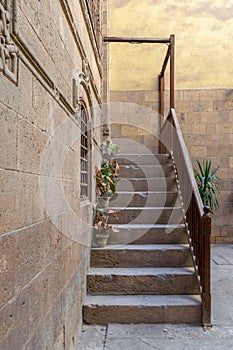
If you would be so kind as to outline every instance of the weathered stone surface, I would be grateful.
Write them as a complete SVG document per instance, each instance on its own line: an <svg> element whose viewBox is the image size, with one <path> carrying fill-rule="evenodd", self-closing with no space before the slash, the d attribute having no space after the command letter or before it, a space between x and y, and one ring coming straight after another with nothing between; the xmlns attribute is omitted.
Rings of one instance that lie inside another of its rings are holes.
<svg viewBox="0 0 233 350"><path fill-rule="evenodd" d="M94 248L91 252L91 266L100 267L129 267L133 266L142 267L157 267L161 266L166 267L177 266L192 266L192 262L190 252L188 246L184 245L148 245L131 245L122 246L116 247L112 247L108 246L103 249Z"/></svg>
<svg viewBox="0 0 233 350"><path fill-rule="evenodd" d="M118 153L117 158L120 165L124 165L134 164L138 166L141 165L153 165L166 164L170 159L169 155L162 154L158 154L154 155L149 150L147 154L129 154L131 153L119 154Z"/></svg>
<svg viewBox="0 0 233 350"><path fill-rule="evenodd" d="M159 349L163 350L180 349L188 348L194 350L198 348L204 348L207 350L230 349L232 345L233 324L232 315L233 304L231 296L231 288L233 275L232 272L232 265L220 264L215 263L216 257L222 256L223 257L232 255L231 251L233 246L228 244L224 245L218 245L214 244L212 247L212 269L211 273L212 279L212 298L213 302L212 319L213 328L204 328L199 324L194 324L190 325L186 324L177 325L165 324L159 324L155 325L149 324L108 324L108 326L102 328L105 335L105 346L98 343L99 338L92 335L101 331L95 326L84 326L84 332L81 337L79 344L81 350L98 349L114 349L118 350L126 347L130 349L135 348L139 350L144 349Z"/></svg>
<svg viewBox="0 0 233 350"><path fill-rule="evenodd" d="M117 191L129 191L133 189L135 191L144 191L142 192L151 191L172 191L177 189L176 183L175 181L175 177L170 177L166 178L162 177L162 178L130 178L119 178L116 183L117 185Z"/></svg>
<svg viewBox="0 0 233 350"><path fill-rule="evenodd" d="M34 77L33 76L32 83L32 104L33 112L30 119L33 123L34 124L42 130L46 130L46 122L47 116L49 113L49 96L39 81Z"/></svg>
<svg viewBox="0 0 233 350"><path fill-rule="evenodd" d="M200 321L201 309L199 296L158 296L154 295L146 296L122 296L88 296L84 304L84 319L86 323L93 324L122 323L196 323Z"/></svg>
<svg viewBox="0 0 233 350"><path fill-rule="evenodd" d="M1 121L0 138L1 142L0 165L1 168L12 169L16 169L17 153L17 117L15 113L11 110L2 104L0 104L0 117Z"/></svg>
<svg viewBox="0 0 233 350"><path fill-rule="evenodd" d="M198 294L198 288L194 271L192 268L156 268L92 268L88 274L87 279L87 293L94 295L106 294L117 295L123 294L130 295L162 295L170 294L168 295L194 294Z"/></svg>
<svg viewBox="0 0 233 350"><path fill-rule="evenodd" d="M29 298L28 290L25 290L18 294L16 299L15 299L10 303L6 304L0 311L1 327L1 332L3 332L1 339L1 343L2 341L1 347L8 350L15 349L18 345L18 347L22 348L24 344L27 340L29 336L29 321L28 317L29 311Z"/></svg>
<svg viewBox="0 0 233 350"><path fill-rule="evenodd" d="M177 224L182 223L184 219L184 215L182 209L179 207L138 207L126 207L122 209L119 207L110 207L110 209L118 213L118 218L112 217L109 220L110 223L118 224L117 223L121 224L125 223L126 224L130 223L135 224L166 224L168 223L173 224Z"/></svg>
<svg viewBox="0 0 233 350"><path fill-rule="evenodd" d="M113 226L120 232L111 232L108 241L108 245L129 244L187 244L187 235L185 229L183 225L135 225L131 224L127 225L120 225L118 224Z"/></svg>
<svg viewBox="0 0 233 350"><path fill-rule="evenodd" d="M140 350L148 350L152 349L161 350L184 349L196 350L198 348L204 348L207 350L217 350L220 348L225 349L232 348L232 331L231 327L218 326L205 330L200 325L173 325L169 324L163 325L109 325L107 333L107 338L105 346L106 349L117 350L125 347ZM90 328L88 332L92 332Z"/></svg>
<svg viewBox="0 0 233 350"><path fill-rule="evenodd" d="M75 350L103 350L105 339L106 331L106 327L100 326L96 326L90 327L86 325L84 325L82 329L82 333L79 340L76 345Z"/></svg>
<svg viewBox="0 0 233 350"><path fill-rule="evenodd" d="M1 188L1 201L0 205L1 219L1 232L9 231L21 228L39 221L45 219L45 211L41 197L39 185L39 179L36 175L12 171L6 171L0 170ZM19 213L16 217L15 213ZM32 207L31 203L35 204Z"/></svg>
<svg viewBox="0 0 233 350"><path fill-rule="evenodd" d="M90 70L89 80L91 99L94 106L101 97L101 60L91 33L91 25L88 21L88 12L83 11L77 2L69 1L70 10L59 2L44 1L28 5L27 1L23 0L16 4L14 32L16 45L20 43L17 86L0 73L1 94L0 113L2 123L0 167L1 196L0 213L1 218L0 255L1 266L0 271L1 282L0 299L0 327L1 343L0 348L5 350L28 349L70 349L74 347L81 329L82 317L81 306L85 291L86 272L89 262L90 228L87 224L92 220L92 210L87 200L85 205L80 201L80 147L79 128L73 121L73 76L76 69L82 71L83 60L86 56ZM101 114L100 107L94 108L93 121L98 125ZM90 172L91 179L97 157L97 147L93 147L93 163ZM42 159L46 145L53 150L47 150L42 169ZM96 131L95 139L100 142L100 130ZM58 192L57 184L61 185L62 194ZM89 103L86 92L82 97Z"/></svg>
<svg viewBox="0 0 233 350"><path fill-rule="evenodd" d="M15 282L16 277L15 274L15 251L16 247L15 242L15 237L12 235L5 235L5 237L0 237L0 267L1 265L0 272L1 285L0 294L0 308L14 296L16 287Z"/></svg>
<svg viewBox="0 0 233 350"><path fill-rule="evenodd" d="M165 176L168 177L172 170L173 170L172 165L163 166L157 165L154 166L150 165L140 165L142 166L136 165L121 165L120 170L121 177L129 178L138 177L161 177Z"/></svg>
<svg viewBox="0 0 233 350"><path fill-rule="evenodd" d="M161 207L165 206L172 207L173 205L177 206L179 204L179 200L177 199L177 195L178 195L176 191L170 192L160 191L148 192L138 191L133 193L129 191L125 191L119 192L119 191L111 197L110 202L110 206L117 207L127 207L125 206L134 207L143 207L147 206L156 207Z"/></svg>
<svg viewBox="0 0 233 350"><path fill-rule="evenodd" d="M32 112L32 74L23 62L19 61L20 80L18 78L18 85L16 86L2 75L0 75L1 97L1 102L16 113L17 113L28 119Z"/></svg>
<svg viewBox="0 0 233 350"><path fill-rule="evenodd" d="M43 150L48 139L48 135L30 123L23 119L19 117L18 124L18 170L27 172L31 173L40 174L40 163Z"/></svg>

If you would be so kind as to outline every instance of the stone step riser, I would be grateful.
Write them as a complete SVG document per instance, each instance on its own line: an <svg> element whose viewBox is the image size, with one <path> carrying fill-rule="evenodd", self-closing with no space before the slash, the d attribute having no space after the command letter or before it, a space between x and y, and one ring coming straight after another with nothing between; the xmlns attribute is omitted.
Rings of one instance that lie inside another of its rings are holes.
<svg viewBox="0 0 233 350"><path fill-rule="evenodd" d="M190 249L180 249L152 250L134 249L136 250L120 249L92 249L91 254L91 266L100 267L189 267L193 264L189 250Z"/></svg>
<svg viewBox="0 0 233 350"><path fill-rule="evenodd" d="M118 144L118 140L116 138L115 142L113 140L113 143L116 143L119 145L119 148L125 151L125 149L127 149L127 153L130 154L139 154L145 151L145 152L155 154L159 154L159 151L158 142L154 141L157 143L151 144L149 142L149 138L147 144L146 149L140 145L143 137L139 137L134 139L132 143L128 144L130 143L126 142L126 146L123 144L125 143L124 140L127 140L127 137L120 137L122 145L122 146Z"/></svg>
<svg viewBox="0 0 233 350"><path fill-rule="evenodd" d="M177 189L175 178L170 177L172 178L150 178L146 179L134 178L125 179L123 178L119 178L116 183L116 191L119 192L126 191L130 192L137 191L143 192L158 191L164 192L169 191L176 191Z"/></svg>
<svg viewBox="0 0 233 350"><path fill-rule="evenodd" d="M171 165L171 159L168 155L160 154L152 155L154 154L121 154L117 155L117 160L120 166L121 165L127 165L131 164L140 165L155 165L164 164L168 165L170 163Z"/></svg>
<svg viewBox="0 0 233 350"><path fill-rule="evenodd" d="M153 177L169 177L172 173L173 169L172 165L155 166L151 165L152 166L138 165L121 165L120 168L120 173L122 178L134 178L138 177L142 178L144 177L148 178Z"/></svg>
<svg viewBox="0 0 233 350"><path fill-rule="evenodd" d="M140 154L142 151L143 150L151 152L153 154L158 154L159 152L158 142L157 144L149 144L149 141L146 148L147 149L142 148L140 140L140 138L136 139L136 137L131 144L127 144L127 150L128 154ZM127 139L128 138L121 137L120 138L120 139L124 141L122 142L123 144L125 139L126 141ZM119 144L120 149L124 149L120 146ZM118 140L116 140L117 145L118 144ZM142 136L141 139L142 141Z"/></svg>
<svg viewBox="0 0 233 350"><path fill-rule="evenodd" d="M129 324L136 324L140 323L151 324L167 324L192 323L196 323L200 322L201 316L201 308L199 305L195 306L182 306L178 305L166 306L136 306L132 305L128 306L120 305L107 306L101 305L93 305L89 306L84 306L84 321L88 324L94 324L107 325L108 323Z"/></svg>
<svg viewBox="0 0 233 350"><path fill-rule="evenodd" d="M87 280L87 293L94 295L129 295L127 294L136 295L183 295L188 294L193 295L198 293L198 290L195 276L190 274L188 275L160 275L156 276L152 275L144 276L146 275L129 276L109 274L110 275L88 275Z"/></svg>
<svg viewBox="0 0 233 350"><path fill-rule="evenodd" d="M132 154L139 154L145 151L146 153L150 152L153 154L159 154L159 141L156 135L140 135L140 131L138 135L122 135L120 128L121 128L121 125L117 125L115 128L112 123L111 125L111 134L113 142L119 145L120 150ZM153 123L152 128L155 127Z"/></svg>
<svg viewBox="0 0 233 350"><path fill-rule="evenodd" d="M175 205L179 205L180 203L177 199L178 195L177 192L168 193L166 192L159 192L153 193L143 192L139 193L129 192L119 192L114 194L110 201L110 206L117 207L127 207L125 206L134 207L146 207L144 206L151 207L158 207L169 206L171 207Z"/></svg>
<svg viewBox="0 0 233 350"><path fill-rule="evenodd" d="M139 209L135 208L131 209L126 208L122 210L114 208L110 208L117 212L119 218L112 217L108 220L110 224L129 224L127 223L136 224L168 224L166 223L174 224L178 224L183 222L183 211L179 208L168 208L146 209Z"/></svg>
<svg viewBox="0 0 233 350"><path fill-rule="evenodd" d="M179 229L165 229L151 228L153 229L143 228L138 228L130 229L118 228L120 232L111 232L108 241L108 245L131 244L129 243L138 244L188 244L186 232L183 228Z"/></svg>

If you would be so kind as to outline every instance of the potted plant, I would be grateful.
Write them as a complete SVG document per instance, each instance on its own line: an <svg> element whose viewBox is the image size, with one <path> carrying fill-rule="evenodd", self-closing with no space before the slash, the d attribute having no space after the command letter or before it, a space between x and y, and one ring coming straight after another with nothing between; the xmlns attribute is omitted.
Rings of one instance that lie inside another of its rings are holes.
<svg viewBox="0 0 233 350"><path fill-rule="evenodd" d="M97 208L95 214L94 227L94 231L95 235L94 236L95 240L95 244L99 247L105 247L109 236L109 232L110 228L113 232L117 232L119 231L115 229L108 223L110 215L112 215L116 218L118 218L118 217L117 213L111 210L106 210L97 206Z"/></svg>
<svg viewBox="0 0 233 350"><path fill-rule="evenodd" d="M210 212L213 213L219 206L219 184L220 178L216 176L216 174L219 168L219 166L211 170L211 166L212 164L211 160L204 161L202 165L197 159L198 169L198 170L194 169L194 171L200 195L204 206L208 206L210 208Z"/></svg>
<svg viewBox="0 0 233 350"><path fill-rule="evenodd" d="M103 159L111 160L116 154L119 150L119 146L116 144L112 143L112 141L108 135L104 142L102 142L100 147Z"/></svg>
<svg viewBox="0 0 233 350"><path fill-rule="evenodd" d="M117 162L115 160L111 161L107 160L103 160L103 161L100 168L96 167L95 175L96 185L96 192L98 196L98 204L103 208L107 208L109 204L110 197L115 193L116 187L115 178L119 176L119 166Z"/></svg>

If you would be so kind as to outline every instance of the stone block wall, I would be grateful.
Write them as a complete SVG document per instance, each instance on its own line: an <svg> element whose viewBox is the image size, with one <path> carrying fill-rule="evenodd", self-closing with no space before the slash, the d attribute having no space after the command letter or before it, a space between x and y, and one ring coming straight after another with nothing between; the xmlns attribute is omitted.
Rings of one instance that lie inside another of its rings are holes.
<svg viewBox="0 0 233 350"><path fill-rule="evenodd" d="M111 134L113 138L118 138L117 143L123 145L119 148L127 147L128 151L132 153L139 151L139 149L143 150L140 145L144 144L145 148L144 151L158 153L158 126L160 122L160 118L158 114L158 91L111 91L109 107L109 119L111 127ZM129 145L127 139L131 141Z"/></svg>
<svg viewBox="0 0 233 350"><path fill-rule="evenodd" d="M221 165L218 174L222 179L220 187L221 191L220 202L220 207L212 218L212 243L233 243L233 135L233 89L211 89L193 89L177 90L175 98L177 114L186 144L189 152L193 167L196 167L196 159L202 161L207 159L211 159L214 167ZM131 118L129 113L119 113L123 108L124 105L129 106L133 104L145 107L151 110L158 111L158 91L146 90L138 91L111 91L111 105L113 120L118 120L118 125L113 127L113 134L120 134L122 138L124 133L130 134L130 130L126 130L125 124L130 124L133 119L139 120L146 125L150 125L147 119L143 118L140 113L135 113L137 108L134 105L134 113ZM158 127L160 118L156 112L151 112L151 122L156 121ZM166 95L165 111L168 111L168 92ZM147 137L149 142L156 142L155 139L151 139ZM150 126L151 134L156 133ZM139 142L146 142L141 137ZM130 107L124 107L125 110L130 110ZM140 137L135 135L136 138Z"/></svg>
<svg viewBox="0 0 233 350"><path fill-rule="evenodd" d="M86 274L89 263L89 256L91 233L92 210L90 204L94 195L94 188L90 189L89 199L83 200L80 196L80 131L77 99L83 97L87 105L95 107L89 113L91 125L98 125L100 121L101 88L102 70L101 53L94 36L85 1L66 0L54 1L8 1L0 0L0 21L5 27L0 26L1 34L5 41L1 41L0 68L0 118L1 122L0 135L0 181L1 185L0 218L0 348L6 350L17 350L74 349L82 322L82 303L86 292L85 288ZM100 140L99 128L92 130L92 147L90 179L99 156L97 146ZM74 91L74 72L80 72L80 86ZM1 22L2 17L8 21Z"/></svg>
<svg viewBox="0 0 233 350"><path fill-rule="evenodd" d="M176 99L177 113L182 131L190 154L193 166L196 167L196 159L203 161L207 159L212 159L213 167L220 166L218 176L222 179L220 187L221 191L220 203L220 207L216 213L212 218L212 243L233 243L233 166L232 162L233 152L233 89L194 89L192 90L180 90L176 92Z"/></svg>

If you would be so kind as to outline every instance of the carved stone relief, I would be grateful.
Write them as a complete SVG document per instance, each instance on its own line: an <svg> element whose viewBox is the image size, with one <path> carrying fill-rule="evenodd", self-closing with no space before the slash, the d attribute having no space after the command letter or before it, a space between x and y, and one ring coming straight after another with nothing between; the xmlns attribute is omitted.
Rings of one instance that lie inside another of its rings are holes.
<svg viewBox="0 0 233 350"><path fill-rule="evenodd" d="M10 33L11 21L11 17L10 0L0 0L0 72L1 72L12 81L15 83L17 82L18 57L18 50L14 44L11 38Z"/></svg>
<svg viewBox="0 0 233 350"><path fill-rule="evenodd" d="M82 96L82 92L90 96L90 77L89 79L90 74L90 70L88 62L86 58L84 58L82 64L82 69L83 70L79 69L74 73L73 80L73 105L75 108L79 108L79 101Z"/></svg>
<svg viewBox="0 0 233 350"><path fill-rule="evenodd" d="M75 116L76 121L77 120L78 124L80 124L81 107L80 100L81 98L87 102L90 106L91 89L90 91L90 71L89 64L86 58L84 58L82 62L82 69L78 69L74 74L73 79L73 105L76 111Z"/></svg>

